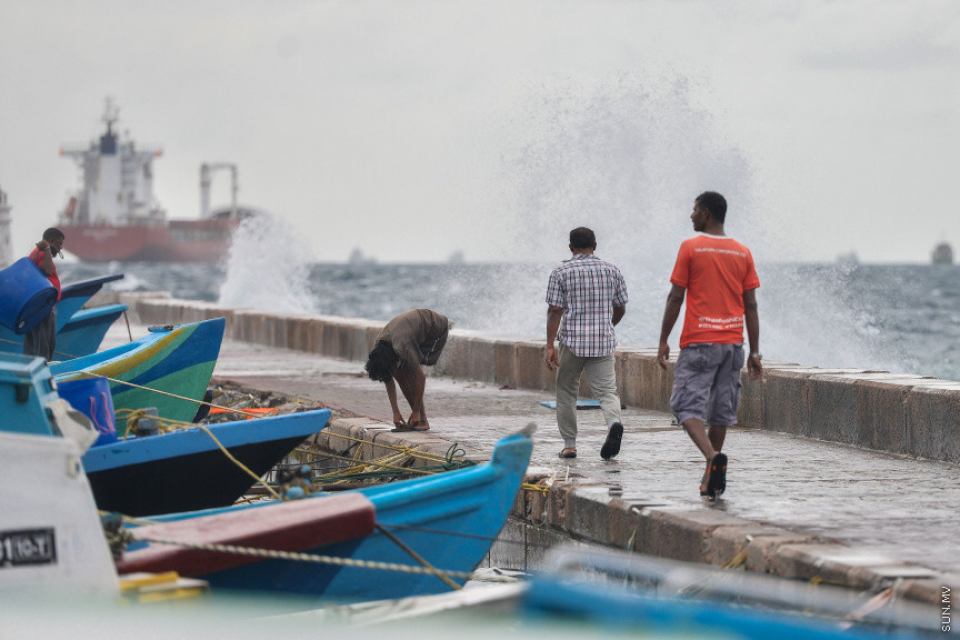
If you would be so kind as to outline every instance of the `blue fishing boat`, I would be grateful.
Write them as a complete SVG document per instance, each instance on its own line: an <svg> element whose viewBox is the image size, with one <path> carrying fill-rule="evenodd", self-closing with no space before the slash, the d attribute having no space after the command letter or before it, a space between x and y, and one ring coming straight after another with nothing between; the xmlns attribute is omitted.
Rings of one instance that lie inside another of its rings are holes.
<svg viewBox="0 0 960 640"><path fill-rule="evenodd" d="M113 324L129 308L124 304L113 304L78 310L73 316L57 333L54 360L67 360L92 354L97 352L107 332Z"/></svg>
<svg viewBox="0 0 960 640"><path fill-rule="evenodd" d="M192 420L205 393L218 357L225 327L225 319L218 318L177 326L151 327L148 335L135 341L91 355L51 364L49 369L59 382L99 376L110 378L110 390L114 408L135 410L147 407L156 407L161 418L185 422ZM126 431L120 431L117 435L124 436Z"/></svg>
<svg viewBox="0 0 960 640"><path fill-rule="evenodd" d="M61 298L57 305L57 332L61 331L68 321L101 290L104 284L122 279L124 274L114 274L63 285L61 291Z"/></svg>
<svg viewBox="0 0 960 640"><path fill-rule="evenodd" d="M277 502L156 517L157 523L128 530L136 539L233 544L322 555L345 560L393 563L411 568L417 572L379 571L372 568L237 555L153 543L127 551L118 563L119 573L177 571L182 575L203 578L215 589L294 594L300 607L316 607L318 598L342 600L374 600L445 592L465 583L464 573L472 572L483 559L507 519L529 461L532 445L530 431L509 436L498 442L489 463L421 478L352 491L352 502L369 503L369 509L356 508L355 533L339 541L305 535L273 535L266 544L261 538L239 531L238 523L249 521L271 522L273 510L279 511L288 504ZM320 503L338 497L321 493L301 500ZM364 530L364 521L372 516L377 528ZM424 564L446 573L444 579L424 568Z"/></svg>
<svg viewBox="0 0 960 640"><path fill-rule="evenodd" d="M107 444L91 447L81 460L99 508L135 517L229 506L244 495L256 481L256 477L263 476L308 437L322 430L330 418L330 410L318 410L270 417L210 425L204 431L197 427L142 437L133 437ZM252 476L236 464L234 459L252 472ZM217 442L226 448L233 460L220 449Z"/></svg>
<svg viewBox="0 0 960 640"><path fill-rule="evenodd" d="M111 325L127 310L128 306L115 304L87 309L81 308L102 288L103 284L123 278L123 274L116 274L70 284L63 287L61 300L57 304L57 341L54 359L63 360L95 353ZM0 353L23 353L23 336L0 324Z"/></svg>
<svg viewBox="0 0 960 640"><path fill-rule="evenodd" d="M206 431L195 427L147 436L133 437L90 447L83 456L82 462L99 508L135 516L228 506L239 498L264 474L280 462L306 438L322 430L330 418L330 410L316 410L256 419L210 425ZM59 436L62 430L48 409L64 402L53 387L49 369L41 358L0 354L0 385L8 385L16 390L4 412L9 418L0 423L0 430L46 436ZM99 434L92 430L94 440ZM73 397L73 403L83 406ZM240 462L249 472L238 466Z"/></svg>

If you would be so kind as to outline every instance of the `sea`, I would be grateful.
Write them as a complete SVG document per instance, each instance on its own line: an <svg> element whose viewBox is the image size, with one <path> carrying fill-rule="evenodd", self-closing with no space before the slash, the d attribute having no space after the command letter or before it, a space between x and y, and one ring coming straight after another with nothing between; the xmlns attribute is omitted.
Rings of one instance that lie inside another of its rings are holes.
<svg viewBox="0 0 960 640"><path fill-rule="evenodd" d="M229 259L213 265L124 263L96 264L72 262L59 265L61 279L66 283L112 273L124 273L124 279L107 285L108 289L130 291L167 291L178 298L275 311L386 320L409 308L432 308L449 317L456 327L507 336L542 338L545 334L545 291L550 271L564 256L559 254L556 262L533 262L390 264L368 261L344 263L266 261L261 264L232 263ZM825 368L860 368L960 380L960 266L915 264L758 263L762 353L765 358ZM617 329L619 345L650 347L657 346L671 264L659 272L638 277L624 268L630 299L625 317ZM671 347L677 348L679 325L671 336Z"/></svg>

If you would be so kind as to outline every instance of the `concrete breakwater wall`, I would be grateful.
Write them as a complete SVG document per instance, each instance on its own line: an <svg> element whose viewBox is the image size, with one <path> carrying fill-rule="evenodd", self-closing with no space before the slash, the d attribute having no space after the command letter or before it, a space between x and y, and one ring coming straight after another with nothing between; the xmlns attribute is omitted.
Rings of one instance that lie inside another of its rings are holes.
<svg viewBox="0 0 960 640"><path fill-rule="evenodd" d="M922 458L960 463L960 383L915 375L856 369L826 369L805 367L795 363L767 361L764 379L749 382L745 370L739 421L742 427L777 431ZM177 324L219 317L227 318L226 337L230 339L364 362L383 323L364 319L275 313L170 298L168 294L101 292L91 304L125 303L142 322L152 324ZM544 341L453 329L435 372L442 375L528 389L554 390L554 375L543 364ZM664 371L658 366L655 348L620 347L617 351L617 378L622 401L629 406L668 412L673 370ZM585 380L580 393L591 396Z"/></svg>
<svg viewBox="0 0 960 640"><path fill-rule="evenodd" d="M812 534L747 520L718 509L695 510L666 504L648 493L578 476L560 479L554 469L529 467L524 481L544 490L523 489L518 493L511 511L511 517L490 550L486 566L529 571L548 569L544 558L548 550L559 545L601 545L663 558L774 575L784 578L821 581L862 591L895 585L897 597L938 606L944 584L960 589L960 577L890 558L866 548L851 547ZM338 417L316 437L321 449L339 452L360 441L359 454L362 460L375 460L393 454L398 446L413 447L443 457L450 442L417 435L390 433L384 424L367 418ZM492 451L475 449L463 443L467 458L480 462L489 461ZM432 464L429 460L414 461L414 467Z"/></svg>

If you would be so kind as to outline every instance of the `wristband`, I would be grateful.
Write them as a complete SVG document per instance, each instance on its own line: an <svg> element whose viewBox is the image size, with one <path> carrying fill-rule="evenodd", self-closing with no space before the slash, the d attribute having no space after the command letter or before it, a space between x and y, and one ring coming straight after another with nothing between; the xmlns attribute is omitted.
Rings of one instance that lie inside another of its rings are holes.
<svg viewBox="0 0 960 640"><path fill-rule="evenodd" d="M763 357L761 353L759 352L752 352L749 357L751 358L755 358L762 361Z"/></svg>

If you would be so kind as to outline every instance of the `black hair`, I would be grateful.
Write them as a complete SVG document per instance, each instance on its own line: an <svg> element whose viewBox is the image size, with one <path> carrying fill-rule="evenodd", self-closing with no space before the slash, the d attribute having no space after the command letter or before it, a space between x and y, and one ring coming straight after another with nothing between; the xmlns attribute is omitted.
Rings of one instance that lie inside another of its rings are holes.
<svg viewBox="0 0 960 640"><path fill-rule="evenodd" d="M727 208L727 203L724 197L716 192L708 191L700 194L694 202L710 212L712 218L722 224L725 220L725 216Z"/></svg>
<svg viewBox="0 0 960 640"><path fill-rule="evenodd" d="M570 231L569 241L571 246L576 249L590 249L596 247L596 240L594 232L590 229L585 227L579 227Z"/></svg>
<svg viewBox="0 0 960 640"><path fill-rule="evenodd" d="M49 242L65 239L65 235L62 231L57 228L49 228L44 231L42 238L46 241Z"/></svg>
<svg viewBox="0 0 960 640"><path fill-rule="evenodd" d="M367 361L364 368L371 380L388 383L393 377L393 369L398 359L397 354L389 342L381 340L377 342L373 350L369 353Z"/></svg>

